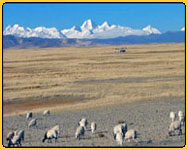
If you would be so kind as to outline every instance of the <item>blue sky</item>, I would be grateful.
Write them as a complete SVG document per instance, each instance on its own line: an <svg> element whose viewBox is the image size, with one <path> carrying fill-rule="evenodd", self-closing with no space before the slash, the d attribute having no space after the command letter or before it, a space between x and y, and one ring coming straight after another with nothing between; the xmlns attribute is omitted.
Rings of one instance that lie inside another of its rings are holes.
<svg viewBox="0 0 188 150"><path fill-rule="evenodd" d="M40 26L51 27L55 27L60 30L66 28L70 28L74 25L80 26L86 19L90 19L97 24L102 24L105 20L110 24L117 24L134 28L140 29L148 25L155 27L162 32L179 30L185 26L185 6L180 3L174 3L168 4L164 3L159 4L155 3L139 3L135 4L131 3L109 3L104 4L94 3L90 4L82 3L67 3L69 4L61 3L40 3L36 4L32 3L28 4L18 3L6 3L3 7L3 30L9 25L19 24L24 27L28 27L33 28Z"/></svg>

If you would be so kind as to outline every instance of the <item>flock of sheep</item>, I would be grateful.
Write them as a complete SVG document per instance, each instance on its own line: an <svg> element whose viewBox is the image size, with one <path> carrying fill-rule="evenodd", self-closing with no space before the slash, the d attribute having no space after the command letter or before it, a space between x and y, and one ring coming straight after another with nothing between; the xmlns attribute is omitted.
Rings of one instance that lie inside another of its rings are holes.
<svg viewBox="0 0 188 150"><path fill-rule="evenodd" d="M137 142L136 139L138 135L137 131L133 129L128 129L128 125L126 121L125 122L121 122L114 127L113 132L113 136L119 146L123 146L125 141L131 141ZM169 136L175 135L175 131L179 131L179 135L182 135L182 128L185 124L185 116L183 112L179 111L178 113L174 112L170 112L170 116L171 122L168 131ZM8 147L15 146L19 147L20 146L21 146L24 141L25 131L23 130L17 130L15 131L10 131L7 135ZM54 139L56 143L60 133L59 125L55 125L55 126L45 132L43 137L41 137L41 139L43 143L47 140L47 142L52 142L52 139ZM83 137L84 137L85 133L88 128L88 122L86 118L82 118L78 123L75 133L75 138L79 140ZM27 124L28 128L35 127L37 128L37 119L34 119L33 116L32 112L28 112L26 116L26 120L29 122ZM95 122L91 122L90 128L92 133L93 135L97 129L97 125ZM46 109L43 113L44 117L50 115L50 111Z"/></svg>
<svg viewBox="0 0 188 150"><path fill-rule="evenodd" d="M176 120L177 116L175 112L170 112L170 117L172 121L169 127L169 133L168 131L169 136L171 136L175 134L175 130L178 130L179 131L179 135L182 135L182 126L184 126L185 122L185 116L183 112L181 111L178 112L178 118L180 119Z"/></svg>

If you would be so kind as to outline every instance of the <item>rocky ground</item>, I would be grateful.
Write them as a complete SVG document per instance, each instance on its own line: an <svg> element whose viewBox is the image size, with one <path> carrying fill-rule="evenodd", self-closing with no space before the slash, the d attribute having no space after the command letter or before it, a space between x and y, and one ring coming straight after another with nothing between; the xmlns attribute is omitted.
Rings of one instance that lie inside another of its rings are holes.
<svg viewBox="0 0 188 150"><path fill-rule="evenodd" d="M185 101L184 97L176 97L178 98L167 99L145 100L131 103L127 103L119 105L114 105L103 107L89 109L79 110L73 110L57 112L52 111L50 116L43 117L41 113L34 113L33 118L38 118L38 128L27 128L27 122L24 115L4 117L3 120L3 142L4 146L7 146L6 135L10 130L15 129L25 129L25 140L22 146L27 147L67 147L116 147L118 146L112 135L113 127L120 121L126 120L128 123L128 129L134 129L138 131L139 135L136 142L130 141L132 142L125 141L124 146L128 147L183 147L185 144L185 127L183 127L183 135L168 136L168 127L171 122L169 116L170 111L174 111L177 112L181 110L185 112ZM89 126L84 137L80 140L75 140L74 135L78 121L83 117L87 117L89 124L93 121L97 123L97 130L95 134L92 134ZM57 124L61 125L60 126L60 136L57 143L54 142L50 143L46 142L42 144L42 139L45 131Z"/></svg>

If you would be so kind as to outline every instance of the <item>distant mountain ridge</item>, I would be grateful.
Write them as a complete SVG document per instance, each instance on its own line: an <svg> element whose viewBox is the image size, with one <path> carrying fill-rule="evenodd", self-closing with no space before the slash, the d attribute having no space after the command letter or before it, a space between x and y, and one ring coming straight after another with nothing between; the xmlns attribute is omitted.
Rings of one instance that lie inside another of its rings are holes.
<svg viewBox="0 0 188 150"><path fill-rule="evenodd" d="M181 28L181 30L176 32L170 32L162 33L157 29L149 25L142 29L135 29L128 27L117 25L109 25L107 21L100 25L97 25L90 19L86 20L81 26L74 26L69 29L58 30L55 28L37 27L33 29L29 28L30 27L25 28L20 26L16 24L12 26L8 26L3 32L3 49L12 48L19 48L42 47L54 47L81 46L106 45L131 44L159 43L170 43L185 42L185 27Z"/></svg>
<svg viewBox="0 0 188 150"><path fill-rule="evenodd" d="M161 34L154 34L138 36L136 35L132 35L121 37L106 39L81 39L71 38L73 39L65 38L51 38L53 39L36 37L24 38L11 35L4 35L3 38L3 49L13 48L28 48L37 47L41 48L52 47L69 47L73 46L80 47L86 46L105 45L111 45L130 44L140 44L159 43L180 43L185 42L185 31L179 31L175 32L168 32Z"/></svg>
<svg viewBox="0 0 188 150"><path fill-rule="evenodd" d="M161 34L161 32L157 29L150 26L150 25L142 29L134 29L130 27L128 27L117 25L109 25L107 21L106 21L101 25L96 25L91 19L87 19L89 20L84 21L82 25L80 27L78 26L73 26L72 28L68 29L63 29L59 31L54 26L53 28L39 27L32 29L28 27L26 28L22 27L17 24L10 26L10 25L3 31L3 35L13 35L19 37L27 38L36 37L42 38L57 39L69 38L86 39L99 39L116 38L121 36L138 35L142 36L144 35L157 34Z"/></svg>

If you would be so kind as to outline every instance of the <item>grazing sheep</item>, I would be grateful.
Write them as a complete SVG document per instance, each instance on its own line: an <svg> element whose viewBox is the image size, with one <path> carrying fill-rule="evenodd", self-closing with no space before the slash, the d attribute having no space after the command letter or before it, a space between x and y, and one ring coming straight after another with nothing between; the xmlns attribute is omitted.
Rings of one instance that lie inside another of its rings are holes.
<svg viewBox="0 0 188 150"><path fill-rule="evenodd" d="M137 138L137 132L133 129L128 130L125 134L125 140L126 140L130 141L131 139L134 140Z"/></svg>
<svg viewBox="0 0 188 150"><path fill-rule="evenodd" d="M46 131L44 135L44 137L42 141L44 143L47 138L48 140L48 142L52 142L53 137L55 140L55 142L57 142L58 134L57 130L53 129L49 129L51 130Z"/></svg>
<svg viewBox="0 0 188 150"><path fill-rule="evenodd" d="M121 132L122 133L118 132L116 135L116 140L119 146L122 146L123 144L123 133Z"/></svg>
<svg viewBox="0 0 188 150"><path fill-rule="evenodd" d="M82 126L79 126L76 130L75 134L75 138L80 140L80 136L84 136L85 130L86 129Z"/></svg>
<svg viewBox="0 0 188 150"><path fill-rule="evenodd" d="M86 118L83 118L79 121L78 125L84 127L85 131L86 130L88 123Z"/></svg>
<svg viewBox="0 0 188 150"><path fill-rule="evenodd" d="M176 113L174 112L170 112L170 119L173 121L175 121L176 117Z"/></svg>
<svg viewBox="0 0 188 150"><path fill-rule="evenodd" d="M21 146L21 142L24 141L24 130L21 130L16 133L15 131L13 132L9 132L9 134L7 135L8 139L7 137L8 143L8 147L13 146L14 148L15 145L20 146Z"/></svg>
<svg viewBox="0 0 188 150"><path fill-rule="evenodd" d="M37 127L37 120L36 119L32 119L28 124L28 128L33 127Z"/></svg>
<svg viewBox="0 0 188 150"><path fill-rule="evenodd" d="M116 139L116 134L118 133L122 133L123 132L123 128L122 124L119 124L115 126L113 131L114 139Z"/></svg>
<svg viewBox="0 0 188 150"><path fill-rule="evenodd" d="M124 137L126 132L127 132L127 124L126 123L122 123L120 124L119 124L115 126L113 131L114 139L116 139L116 135L118 132L123 134L123 138Z"/></svg>
<svg viewBox="0 0 188 150"><path fill-rule="evenodd" d="M91 125L91 132L94 133L95 132L97 128L97 124L94 122L92 122Z"/></svg>
<svg viewBox="0 0 188 150"><path fill-rule="evenodd" d="M183 126L185 122L185 117L183 112L181 111L178 112L179 121L180 121Z"/></svg>
<svg viewBox="0 0 188 150"><path fill-rule="evenodd" d="M8 132L6 139L8 141L13 138L13 137L15 134L15 132L13 131L9 131L11 132Z"/></svg>
<svg viewBox="0 0 188 150"><path fill-rule="evenodd" d="M32 119L33 114L31 113L33 112L28 112L26 115L26 120Z"/></svg>
<svg viewBox="0 0 188 150"><path fill-rule="evenodd" d="M43 116L49 116L50 115L50 111L49 110L45 110L43 113Z"/></svg>
<svg viewBox="0 0 188 150"><path fill-rule="evenodd" d="M171 123L169 127L169 131L168 132L169 136L172 136L172 132L175 136L175 130L178 130L179 131L179 135L182 135L181 123L182 122L178 120L176 121L171 122Z"/></svg>

